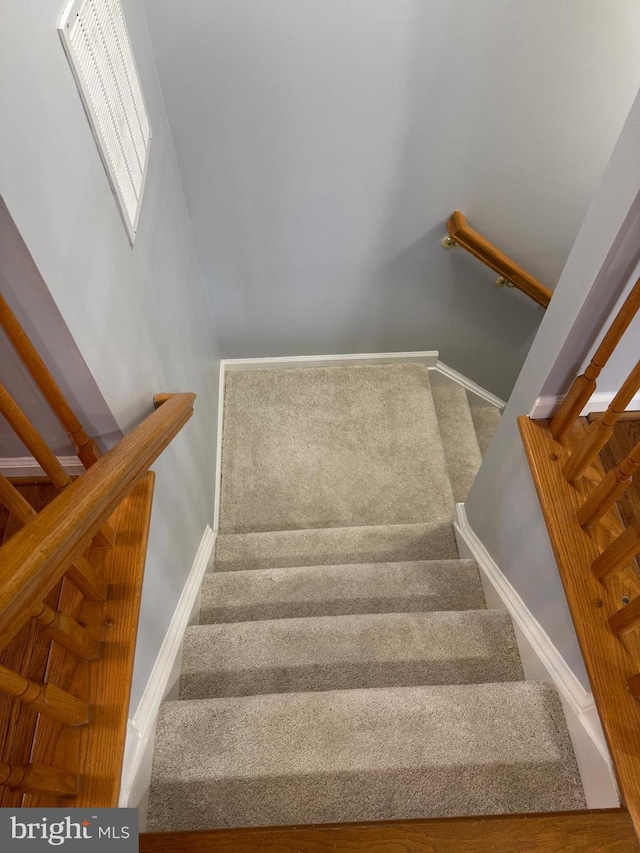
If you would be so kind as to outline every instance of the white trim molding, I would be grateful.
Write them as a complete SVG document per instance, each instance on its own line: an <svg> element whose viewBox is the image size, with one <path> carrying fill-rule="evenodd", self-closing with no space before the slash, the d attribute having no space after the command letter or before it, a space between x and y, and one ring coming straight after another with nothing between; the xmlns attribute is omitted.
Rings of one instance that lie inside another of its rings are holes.
<svg viewBox="0 0 640 853"><path fill-rule="evenodd" d="M562 403L565 398L564 394L555 396L543 396L536 399L528 417L534 419L544 419L552 417L556 410ZM605 412L615 395L615 392L595 392L591 397L581 412L581 416L585 416L592 412ZM626 411L640 411L640 394L636 394L627 407Z"/></svg>
<svg viewBox="0 0 640 853"><path fill-rule="evenodd" d="M284 368L294 368L319 366L347 366L357 363L380 364L398 362L396 361L421 363L433 368L438 361L438 351L433 351L410 352L327 355L294 356L236 359L223 359L224 371Z"/></svg>
<svg viewBox="0 0 640 853"><path fill-rule="evenodd" d="M215 535L211 527L207 525L192 566L145 689L136 709L128 723L119 803L120 807L137 806L139 799L138 793L148 788L149 779L141 779L144 759L152 740L158 711L170 685L170 678L180 652L185 632L200 591L203 577L210 563L214 551Z"/></svg>
<svg viewBox="0 0 640 853"><path fill-rule="evenodd" d="M431 369L445 376L454 382L462 386L469 392L480 398L487 404L502 410L506 407L506 402L470 379L437 359L436 364Z"/></svg>
<svg viewBox="0 0 640 853"><path fill-rule="evenodd" d="M8 457L0 458L0 473L7 477L42 477L46 476L45 472L33 457ZM58 461L67 473L71 475L79 475L85 472L85 468L77 456L64 456L62 457L57 457Z"/></svg>
<svg viewBox="0 0 640 853"><path fill-rule="evenodd" d="M503 573L469 524L464 503L457 503L455 512L454 527L461 557L474 559L480 571L488 607L495 609L506 609L512 617L526 679L538 680L546 674L555 685L561 697L583 781L588 808L603 808L618 805L619 801L611 759L592 694L586 690L543 628L531 612L515 588Z"/></svg>

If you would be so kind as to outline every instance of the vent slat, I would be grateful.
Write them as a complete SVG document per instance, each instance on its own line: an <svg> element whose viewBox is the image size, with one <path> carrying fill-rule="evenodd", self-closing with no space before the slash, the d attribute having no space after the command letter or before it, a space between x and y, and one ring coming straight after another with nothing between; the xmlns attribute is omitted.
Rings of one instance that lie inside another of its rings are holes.
<svg viewBox="0 0 640 853"><path fill-rule="evenodd" d="M81 95L101 155L121 211L131 242L134 238L143 188L151 133L149 120L120 0L71 0L59 26L59 31Z"/></svg>

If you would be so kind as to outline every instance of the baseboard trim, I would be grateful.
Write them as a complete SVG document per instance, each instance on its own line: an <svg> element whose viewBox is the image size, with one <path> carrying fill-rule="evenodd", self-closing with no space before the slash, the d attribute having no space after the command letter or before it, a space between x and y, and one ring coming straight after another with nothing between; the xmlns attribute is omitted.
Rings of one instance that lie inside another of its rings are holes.
<svg viewBox="0 0 640 853"><path fill-rule="evenodd" d="M212 557L215 543L215 532L207 525L187 579L143 694L133 715L129 718L121 784L119 807L135 806L138 802L132 802L133 790L146 787L146 782L138 778L146 750L155 727L155 723L160 705L166 693L170 676L180 649L192 610L200 589L203 577Z"/></svg>
<svg viewBox="0 0 640 853"><path fill-rule="evenodd" d="M447 377L463 387L468 391L485 401L489 405L493 406L501 410L505 408L506 402L470 379L442 362L439 359L431 369Z"/></svg>
<svg viewBox="0 0 640 853"><path fill-rule="evenodd" d="M542 396L536 399L528 417L534 419L545 419L552 416L565 399L564 395L559 395L555 396ZM615 392L596 392L592 396L581 412L581 416L585 416L592 412L596 412L605 411L615 396ZM640 410L640 394L637 393L626 408L627 411L636 411Z"/></svg>
<svg viewBox="0 0 640 853"><path fill-rule="evenodd" d="M436 365L439 355L437 351L419 351L413 352L378 353L365 353L330 355L319 355L257 358L233 359L223 359L225 371L321 366L347 366L356 363L383 364L397 361L423 363L430 367Z"/></svg>
<svg viewBox="0 0 640 853"><path fill-rule="evenodd" d="M222 448L224 416L226 362L222 359L220 363L219 375L217 426L215 476L214 506L213 529L214 534L218 533L219 527L221 494L222 464Z"/></svg>
<svg viewBox="0 0 640 853"><path fill-rule="evenodd" d="M45 472L33 457L8 457L0 458L0 473L7 477L42 477L46 476ZM67 473L71 475L79 475L85 472L85 468L77 456L58 456L58 461Z"/></svg>
<svg viewBox="0 0 640 853"><path fill-rule="evenodd" d="M528 608L515 588L502 572L469 524L464 504L458 503L455 510L454 527L461 557L469 557L475 560L480 570L488 606L506 608L513 620L526 678L539 681L541 671L546 672L560 694L583 780L588 807L593 808L615 806L619 801L613 766L592 694L584 688L546 632Z"/></svg>

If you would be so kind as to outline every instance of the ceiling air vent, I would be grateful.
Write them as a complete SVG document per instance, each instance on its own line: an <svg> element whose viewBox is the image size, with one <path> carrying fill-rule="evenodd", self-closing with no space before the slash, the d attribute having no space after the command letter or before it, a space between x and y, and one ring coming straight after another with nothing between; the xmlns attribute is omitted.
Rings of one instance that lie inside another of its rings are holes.
<svg viewBox="0 0 640 853"><path fill-rule="evenodd" d="M121 212L130 241L134 242L145 177L151 131L120 0L72 0L67 8L58 28L68 58L99 150Z"/></svg>

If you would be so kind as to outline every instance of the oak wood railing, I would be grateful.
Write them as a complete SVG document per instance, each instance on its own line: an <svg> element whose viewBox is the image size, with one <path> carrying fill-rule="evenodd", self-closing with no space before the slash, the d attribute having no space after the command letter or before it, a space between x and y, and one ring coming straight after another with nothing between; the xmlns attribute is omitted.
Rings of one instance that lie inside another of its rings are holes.
<svg viewBox="0 0 640 853"><path fill-rule="evenodd" d="M469 225L464 215L459 211L455 211L447 221L446 226L451 244L463 248L487 266L499 274L504 282L522 291L538 304L544 308L548 307L553 292L531 275L522 267L514 261Z"/></svg>
<svg viewBox="0 0 640 853"><path fill-rule="evenodd" d="M73 481L4 386L0 385L0 412L43 469L57 494L39 513L16 484L0 474L0 505L11 515L11 534L0 548L0 711L7 740L0 745L0 804L5 805L31 805L116 806L118 801L139 608L154 480L149 467L193 414L194 393L162 395L162 405L104 456L81 426L60 390L8 306L0 296L0 322L76 446L87 472Z"/></svg>
<svg viewBox="0 0 640 853"><path fill-rule="evenodd" d="M640 361L634 365L605 413L588 424L580 415L596 387L598 377L640 307L640 283L638 279L603 338L584 373L577 377L552 420L534 420L524 416L519 418L519 428L603 726L615 766L622 795L638 832L640 827L640 580L633 559L640 554L640 519L625 527L616 503L632 483L633 474L640 468L640 441L635 445L619 465L605 474L599 455L610 439L615 424L640 388Z"/></svg>

